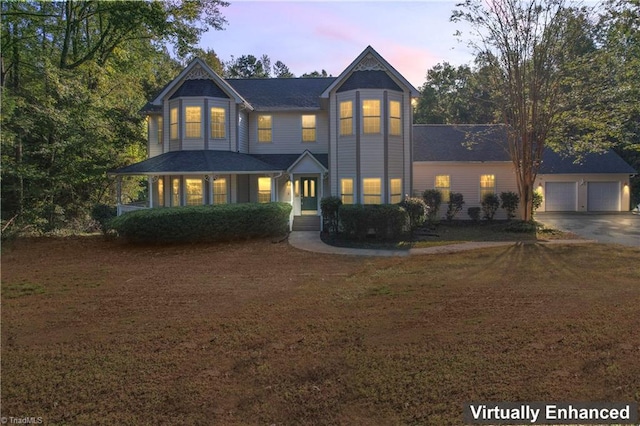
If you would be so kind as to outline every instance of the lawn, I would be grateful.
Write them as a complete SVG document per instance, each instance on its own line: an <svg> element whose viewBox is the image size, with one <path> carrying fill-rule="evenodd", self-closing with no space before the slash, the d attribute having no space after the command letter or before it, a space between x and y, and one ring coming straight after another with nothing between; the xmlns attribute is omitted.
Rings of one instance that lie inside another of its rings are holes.
<svg viewBox="0 0 640 426"><path fill-rule="evenodd" d="M319 425L400 424L441 425L462 423L462 403L470 401L640 401L640 267L640 250L610 245L521 245L460 253L396 258L369 258L312 254L267 241L212 245L130 246L96 237L20 240L2 248L2 416L42 417L47 424L251 424Z"/></svg>

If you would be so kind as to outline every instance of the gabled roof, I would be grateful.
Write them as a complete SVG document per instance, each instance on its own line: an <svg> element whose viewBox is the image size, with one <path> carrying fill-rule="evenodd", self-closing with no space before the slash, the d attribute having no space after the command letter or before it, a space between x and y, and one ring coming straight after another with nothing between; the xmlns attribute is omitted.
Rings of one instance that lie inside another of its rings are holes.
<svg viewBox="0 0 640 426"><path fill-rule="evenodd" d="M414 125L413 131L414 161L469 162L511 162L506 146L507 131L503 125L487 125ZM579 173L583 174L602 173L633 174L637 172L612 150L601 153L585 154L581 160L554 152L551 148L546 148L543 154L539 174L568 174Z"/></svg>
<svg viewBox="0 0 640 426"><path fill-rule="evenodd" d="M414 125L413 130L413 161L440 161L487 162L491 161L502 162L511 162L507 149L505 149L507 133L503 125Z"/></svg>
<svg viewBox="0 0 640 426"><path fill-rule="evenodd" d="M310 155L324 167L328 168L328 154L312 154L306 150L302 155L298 154L245 154L227 151L209 150L190 150L188 151L171 151L116 170L110 171L108 175L146 175L169 174L202 174L227 173L252 174L285 172L304 155Z"/></svg>
<svg viewBox="0 0 640 426"><path fill-rule="evenodd" d="M419 97L419 92L404 77L379 54L369 45L335 80L332 84L327 87L321 95L322 98L328 98L331 91L348 80L352 73L356 71L361 67L377 71L383 70L393 77L402 86L408 88L412 97Z"/></svg>
<svg viewBox="0 0 640 426"><path fill-rule="evenodd" d="M320 109L320 96L326 87L334 81L334 77L326 78L283 78L261 79L227 79L226 82L245 98L256 110L275 110L279 109L298 110L315 110Z"/></svg>
<svg viewBox="0 0 640 426"><path fill-rule="evenodd" d="M219 89L223 91L226 95L237 103L244 103L249 109L251 105L232 87L209 67L205 62L198 58L194 58L180 73L180 74L164 87L162 91L150 102L146 105L161 105L163 99L175 89L180 89L180 87L186 80L184 79L192 73L199 74L196 79L212 80Z"/></svg>

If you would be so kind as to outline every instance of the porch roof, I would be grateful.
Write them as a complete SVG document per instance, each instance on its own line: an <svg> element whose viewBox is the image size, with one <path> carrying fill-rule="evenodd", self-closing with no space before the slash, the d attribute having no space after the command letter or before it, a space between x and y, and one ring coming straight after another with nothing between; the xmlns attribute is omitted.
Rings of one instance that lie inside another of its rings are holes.
<svg viewBox="0 0 640 426"><path fill-rule="evenodd" d="M301 154L245 154L228 151L208 150L190 150L188 151L173 151L162 154L131 165L107 172L111 175L146 175L169 174L254 174L283 172L299 158ZM316 154L315 158L326 167L328 160L328 154Z"/></svg>

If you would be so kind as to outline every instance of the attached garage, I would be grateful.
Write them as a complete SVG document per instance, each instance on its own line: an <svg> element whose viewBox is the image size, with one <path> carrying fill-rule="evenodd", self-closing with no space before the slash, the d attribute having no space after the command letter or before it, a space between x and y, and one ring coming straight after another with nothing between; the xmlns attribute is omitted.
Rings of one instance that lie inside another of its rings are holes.
<svg viewBox="0 0 640 426"><path fill-rule="evenodd" d="M595 212L602 211L620 211L620 182L587 182L587 210Z"/></svg>
<svg viewBox="0 0 640 426"><path fill-rule="evenodd" d="M577 197L576 182L546 182L545 189L545 196L546 210L547 212L560 211L577 211Z"/></svg>

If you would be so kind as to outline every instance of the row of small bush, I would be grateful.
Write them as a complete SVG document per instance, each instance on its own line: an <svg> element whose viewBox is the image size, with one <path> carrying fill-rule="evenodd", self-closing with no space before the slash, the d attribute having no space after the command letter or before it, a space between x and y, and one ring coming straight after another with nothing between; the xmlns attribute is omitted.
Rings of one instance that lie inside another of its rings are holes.
<svg viewBox="0 0 640 426"><path fill-rule="evenodd" d="M287 203L275 202L273 203L251 203L147 209L126 213L110 221L109 226L116 231L118 235L132 242L161 243L209 242L280 236L287 232L291 205Z"/></svg>

